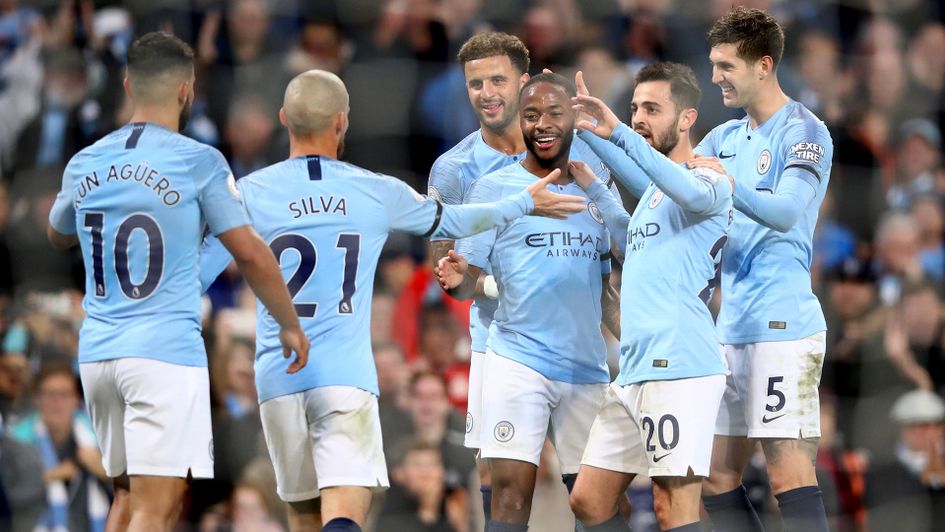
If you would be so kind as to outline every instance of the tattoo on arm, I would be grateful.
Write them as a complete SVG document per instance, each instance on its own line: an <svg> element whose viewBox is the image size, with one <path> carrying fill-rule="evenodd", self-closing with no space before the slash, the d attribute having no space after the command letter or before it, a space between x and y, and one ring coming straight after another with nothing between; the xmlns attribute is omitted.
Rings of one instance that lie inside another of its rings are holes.
<svg viewBox="0 0 945 532"><path fill-rule="evenodd" d="M454 249L455 241L451 240L444 240L440 241L429 241L429 255L432 261L433 268L436 268L440 260L448 254L449 250Z"/></svg>
<svg viewBox="0 0 945 532"><path fill-rule="evenodd" d="M610 274L603 274L602 279L601 304L602 314L602 322L619 341L621 331L620 324L620 306L619 295L616 290L610 283Z"/></svg>

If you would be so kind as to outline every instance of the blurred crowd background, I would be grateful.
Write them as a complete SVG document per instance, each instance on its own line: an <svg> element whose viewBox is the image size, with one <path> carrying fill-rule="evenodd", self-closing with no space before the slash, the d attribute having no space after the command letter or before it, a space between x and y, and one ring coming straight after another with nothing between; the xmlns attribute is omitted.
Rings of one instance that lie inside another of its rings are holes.
<svg viewBox="0 0 945 532"><path fill-rule="evenodd" d="M709 24L733 5L733 0L73 0L0 0L0 463L0 529L32 530L49 506L68 504L70 530L95 530L112 489L104 479L76 377L77 332L81 324L82 263L78 253L53 251L46 243L45 224L67 160L80 149L127 121L130 109L121 87L126 49L134 36L153 30L169 30L193 45L197 58L197 98L186 134L223 150L237 178L287 157L288 142L276 116L287 80L312 67L332 71L344 78L352 99L345 159L401 178L423 192L434 158L478 127L467 100L462 72L453 59L464 40L479 30L498 29L519 35L531 51L533 74L546 67L568 75L582 69L592 94L600 96L626 120L635 70L658 59L684 62L696 70L704 93L695 138L742 111L725 109L710 72L704 36ZM828 347L821 388L823 435L817 466L835 531L939 531L945 522L945 296L945 170L941 164L945 110L945 2L922 0L753 0L740 3L769 10L784 24L788 45L778 74L785 91L826 121L836 146L833 170L815 238L814 283L828 318ZM467 306L446 298L432 281L424 242L394 234L383 255L372 310L372 332L381 390L380 409L393 488L375 505L373 530L468 531L481 524L473 454L461 446L468 371ZM211 288L204 309L213 394L216 479L194 483L181 518L181 530L284 530L285 522L262 437L253 383L253 298L232 269ZM550 449L540 475L533 530L571 530L566 500ZM778 527L760 453L746 476L752 499L775 531ZM656 530L645 482L631 487L635 531Z"/></svg>

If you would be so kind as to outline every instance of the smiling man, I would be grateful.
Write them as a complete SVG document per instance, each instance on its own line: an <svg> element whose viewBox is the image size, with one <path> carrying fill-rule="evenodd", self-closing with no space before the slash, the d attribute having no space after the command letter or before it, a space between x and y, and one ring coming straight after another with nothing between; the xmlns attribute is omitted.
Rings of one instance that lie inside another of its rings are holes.
<svg viewBox="0 0 945 532"><path fill-rule="evenodd" d="M585 212L557 220L528 217L464 240L440 262L438 270L442 286L461 300L473 296L483 270L491 270L498 285L499 304L490 328L483 365L481 455L490 462L494 494L488 532L525 530L529 518L540 454L546 435L550 436L557 450L561 471L568 486L577 472L591 424L605 394L609 377L600 325L602 321L619 337L619 311L616 293L609 287L610 261L610 236L596 207L591 204ZM520 125L527 154L522 163L509 165L474 182L466 203L482 203L507 196L556 171L562 172L551 188L579 196L585 193L568 178L569 151L574 139L574 116L569 98L575 94L573 84L557 74L542 74L529 79L520 95Z"/></svg>
<svg viewBox="0 0 945 532"><path fill-rule="evenodd" d="M457 58L463 69L469 101L482 126L438 158L430 171L428 194L446 204L461 204L475 181L481 177L501 168L521 162L527 154L519 120L519 91L528 80L529 51L517 37L499 32L485 32L471 37L460 49ZM475 287L470 315L471 357L466 431L464 446L479 450L482 424L482 396L483 366L489 329L498 304L496 283L490 268L485 267ZM609 171L583 141L577 140L572 146L570 158L584 160L604 183L610 180ZM480 476L484 513L489 519L491 504L491 483L487 464L480 463ZM430 253L434 267L454 246L454 240L431 238ZM615 188L611 186L611 193L619 197Z"/></svg>
<svg viewBox="0 0 945 532"><path fill-rule="evenodd" d="M690 162L691 166L707 165L728 172L734 179L735 215L723 263L722 287L723 299L718 322L719 334L731 372L717 422L711 475L704 484L704 501L716 531L763 530L741 484L741 474L759 439L765 454L772 490L777 499L786 532L829 530L813 464L820 435L818 389L825 350L825 319L819 302L811 287L810 271L813 233L830 174L833 146L825 125L800 103L790 99L779 86L776 70L784 48L784 34L776 19L757 9L735 8L716 22L708 34L714 83L720 85L724 106L744 109L748 116L719 125L709 133L695 151L702 157Z"/></svg>
<svg viewBox="0 0 945 532"><path fill-rule="evenodd" d="M690 67L674 63L656 63L643 68L637 73L631 105L632 131L601 100L588 96L578 72L578 105L596 121L579 121L580 134L614 171L615 177L640 199L632 217L580 166L571 171L599 207L609 229L626 244L621 301L622 334L619 373L592 428L570 504L589 532L630 531L623 517L617 515L617 500L638 473L653 477L654 506L661 530L677 532L702 531L699 521L701 479L709 474L715 415L725 387L725 367L719 353L713 320L707 304L719 282L722 254L732 214L731 185L719 172L703 169L688 170L680 165L694 156L689 133L696 120L700 90Z"/></svg>

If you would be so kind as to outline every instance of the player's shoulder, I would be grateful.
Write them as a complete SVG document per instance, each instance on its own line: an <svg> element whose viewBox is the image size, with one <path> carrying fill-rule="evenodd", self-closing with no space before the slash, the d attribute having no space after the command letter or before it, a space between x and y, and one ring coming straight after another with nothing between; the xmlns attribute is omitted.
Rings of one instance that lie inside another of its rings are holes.
<svg viewBox="0 0 945 532"><path fill-rule="evenodd" d="M713 128L706 136L706 138L714 137L724 137L744 126L748 123L748 116L736 119L731 119L720 124Z"/></svg>
<svg viewBox="0 0 945 532"><path fill-rule="evenodd" d="M446 173L454 174L455 170L468 161L476 144L481 137L479 129L468 135L454 146L439 156L432 165L430 173L431 177Z"/></svg>
<svg viewBox="0 0 945 532"><path fill-rule="evenodd" d="M172 132L167 132L169 133L162 141L170 147L187 162L194 166L203 165L223 165L228 166L226 159L218 149L181 134Z"/></svg>
<svg viewBox="0 0 945 532"><path fill-rule="evenodd" d="M804 105L800 102L792 101L785 121L785 128L789 130L794 130L802 132L806 135L814 134L824 139L830 140L830 133L825 123Z"/></svg>

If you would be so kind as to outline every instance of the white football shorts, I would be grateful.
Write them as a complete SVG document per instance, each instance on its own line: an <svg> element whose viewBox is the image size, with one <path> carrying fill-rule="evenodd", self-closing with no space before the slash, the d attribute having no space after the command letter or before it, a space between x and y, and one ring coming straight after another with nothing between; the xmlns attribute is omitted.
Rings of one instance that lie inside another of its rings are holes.
<svg viewBox="0 0 945 532"><path fill-rule="evenodd" d="M390 487L383 449L377 397L366 391L352 386L324 386L267 400L260 405L260 413L267 446L275 470L278 496L286 502L295 502L318 498L320 489L336 486L362 486L377 491Z"/></svg>
<svg viewBox="0 0 945 532"><path fill-rule="evenodd" d="M121 358L80 364L80 376L91 419L102 454L103 466L109 477L117 477L124 473L131 475L162 476L186 478L189 472L194 478L213 478L213 446L210 409L208 367L184 366L147 358Z"/></svg>
<svg viewBox="0 0 945 532"><path fill-rule="evenodd" d="M549 379L527 366L487 350L483 366L481 454L482 458L500 458L526 461L538 465L545 438L549 436L556 449L562 474L574 474L578 472L592 422L600 408L608 387L607 383L575 384Z"/></svg>
<svg viewBox="0 0 945 532"><path fill-rule="evenodd" d="M482 412L482 397L483 369L485 353L472 352L471 356L469 377L468 384L468 397L465 430L464 446L468 448L479 449L481 440Z"/></svg>
<svg viewBox="0 0 945 532"><path fill-rule="evenodd" d="M594 422L582 461L583 464L612 471L656 477L660 476L685 477L691 474L704 477L709 475L714 434L714 422L725 386L725 375L711 375L700 377L639 383L623 386L611 383L604 405Z"/></svg>
<svg viewBox="0 0 945 532"><path fill-rule="evenodd" d="M819 386L825 354L826 332L820 332L801 340L723 345L724 356L731 371L726 383L726 389L716 424L716 433L720 435L788 439L820 437Z"/></svg>

